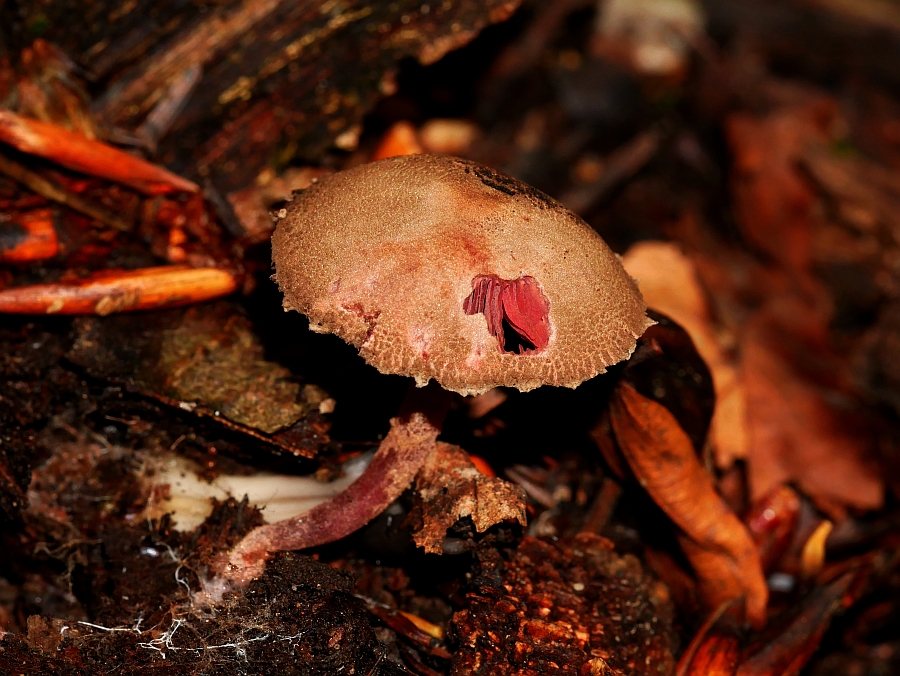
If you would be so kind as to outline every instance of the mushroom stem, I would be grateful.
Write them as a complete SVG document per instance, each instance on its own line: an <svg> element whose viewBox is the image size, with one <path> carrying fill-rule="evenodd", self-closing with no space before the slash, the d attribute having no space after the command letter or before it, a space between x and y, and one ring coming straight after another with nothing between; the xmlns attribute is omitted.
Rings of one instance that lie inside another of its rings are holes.
<svg viewBox="0 0 900 676"><path fill-rule="evenodd" d="M340 539L363 527L396 500L411 483L433 448L452 400L452 394L433 383L421 389L411 386L397 418L392 419L390 430L382 441L369 466L357 480L335 497L298 516L258 527L246 535L229 554L228 562L220 575L236 586L243 586L262 574L266 561L273 552L304 549Z"/></svg>

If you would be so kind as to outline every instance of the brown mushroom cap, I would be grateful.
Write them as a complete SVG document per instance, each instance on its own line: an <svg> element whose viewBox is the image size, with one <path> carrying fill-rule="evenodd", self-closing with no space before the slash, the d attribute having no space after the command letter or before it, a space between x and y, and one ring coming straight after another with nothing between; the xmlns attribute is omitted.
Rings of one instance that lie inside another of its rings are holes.
<svg viewBox="0 0 900 676"><path fill-rule="evenodd" d="M641 295L615 255L595 231L560 204L526 184L469 161L444 156L412 155L377 161L326 177L294 197L272 238L277 283L284 294L284 307L306 313L313 331L334 333L358 348L364 359L382 372L414 377L420 387L433 378L445 388L463 394L477 394L499 385L526 391L545 384L574 387L631 355L637 339L650 324Z"/></svg>

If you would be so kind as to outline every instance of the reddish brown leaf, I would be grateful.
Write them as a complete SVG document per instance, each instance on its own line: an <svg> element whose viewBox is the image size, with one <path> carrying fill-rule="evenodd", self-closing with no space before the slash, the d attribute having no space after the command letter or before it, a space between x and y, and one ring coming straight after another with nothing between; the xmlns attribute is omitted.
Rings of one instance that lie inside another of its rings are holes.
<svg viewBox="0 0 900 676"><path fill-rule="evenodd" d="M747 431L745 394L739 368L722 347L719 328L715 325L706 294L700 283L694 264L674 242L648 242L637 243L624 256L623 263L630 275L638 281L640 289L649 306L671 318L687 331L697 350L710 370L716 394L716 404L709 435L718 466L724 468L747 456Z"/></svg>
<svg viewBox="0 0 900 676"><path fill-rule="evenodd" d="M731 602L722 605L706 619L682 655L676 669L675 676L734 676L741 658L741 638L738 618L740 614L738 604Z"/></svg>
<svg viewBox="0 0 900 676"><path fill-rule="evenodd" d="M733 676L736 672L740 656L740 645L736 637L729 635L711 635L699 646L688 668L683 672L685 676Z"/></svg>
<svg viewBox="0 0 900 676"><path fill-rule="evenodd" d="M625 382L616 388L611 404L611 419L616 438L637 479L655 501L683 532L680 541L700 581L700 592L706 606L711 609L738 597L745 596L747 619L758 627L765 622L768 593L759 556L745 527L716 492L711 479L698 460L692 444L671 413L663 406L641 395Z"/></svg>
<svg viewBox="0 0 900 676"><path fill-rule="evenodd" d="M754 499L758 499L780 485L795 482L812 497L864 509L876 509L883 504L883 481L868 463L872 441L863 420L854 420L853 400L827 391L804 377L793 358L780 352L779 339L768 318L760 313L746 329L742 341L742 354L747 392L751 439L751 455L748 463L750 488Z"/></svg>
<svg viewBox="0 0 900 676"><path fill-rule="evenodd" d="M817 96L798 88L788 94L795 99L792 105L784 105L765 117L757 117L742 113L735 114L726 120L726 134L735 159L732 186L738 223L747 239L787 267L797 270L807 270L811 262L813 231L816 215L817 201L812 188L796 166L805 145L810 142L828 142L829 128L837 114L835 100L823 95Z"/></svg>

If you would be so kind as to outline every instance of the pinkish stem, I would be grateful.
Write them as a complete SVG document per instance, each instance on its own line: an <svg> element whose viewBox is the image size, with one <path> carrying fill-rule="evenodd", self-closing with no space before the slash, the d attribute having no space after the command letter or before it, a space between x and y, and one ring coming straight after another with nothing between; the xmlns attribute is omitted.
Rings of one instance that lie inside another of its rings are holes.
<svg viewBox="0 0 900 676"><path fill-rule="evenodd" d="M431 385L422 390L411 389L398 417L391 420L391 427L363 475L338 495L301 515L258 527L242 539L229 554L228 562L220 575L234 585L242 586L260 576L271 553L278 551L300 550L338 540L363 527L396 500L411 483L434 446L451 400L451 395L436 385Z"/></svg>

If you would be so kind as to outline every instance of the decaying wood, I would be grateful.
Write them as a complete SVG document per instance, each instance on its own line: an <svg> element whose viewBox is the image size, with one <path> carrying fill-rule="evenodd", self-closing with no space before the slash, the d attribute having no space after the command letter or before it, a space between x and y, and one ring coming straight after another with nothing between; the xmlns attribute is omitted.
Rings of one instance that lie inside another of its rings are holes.
<svg viewBox="0 0 900 676"><path fill-rule="evenodd" d="M413 535L414 542L428 553L440 554L447 530L460 519L470 517L477 533L482 533L492 526L507 520L526 525L524 491L518 486L498 478L484 475L475 466L461 448L444 443L438 443L421 468L416 479L417 496L421 506L423 524Z"/></svg>
<svg viewBox="0 0 900 676"><path fill-rule="evenodd" d="M178 131L159 141L158 155L187 175L211 176L225 192L247 186L265 165L286 163L292 156L315 157L333 145L353 148L363 116L380 97L393 89L392 76L400 59L412 57L427 65L475 37L483 27L509 17L520 0L458 0L430 3L413 0L385 3L360 0L326 3L310 0L231 0L217 4L204 16L192 15L191 4L135 2L122 9L112 0L95 4L89 13L104 26L88 22L79 31L70 24L62 0L40 8L48 25L44 35L94 75L111 82L93 109L107 129L122 128L136 132L145 119L192 68L204 71L172 129ZM26 8L23 23L28 23L30 14Z"/></svg>

